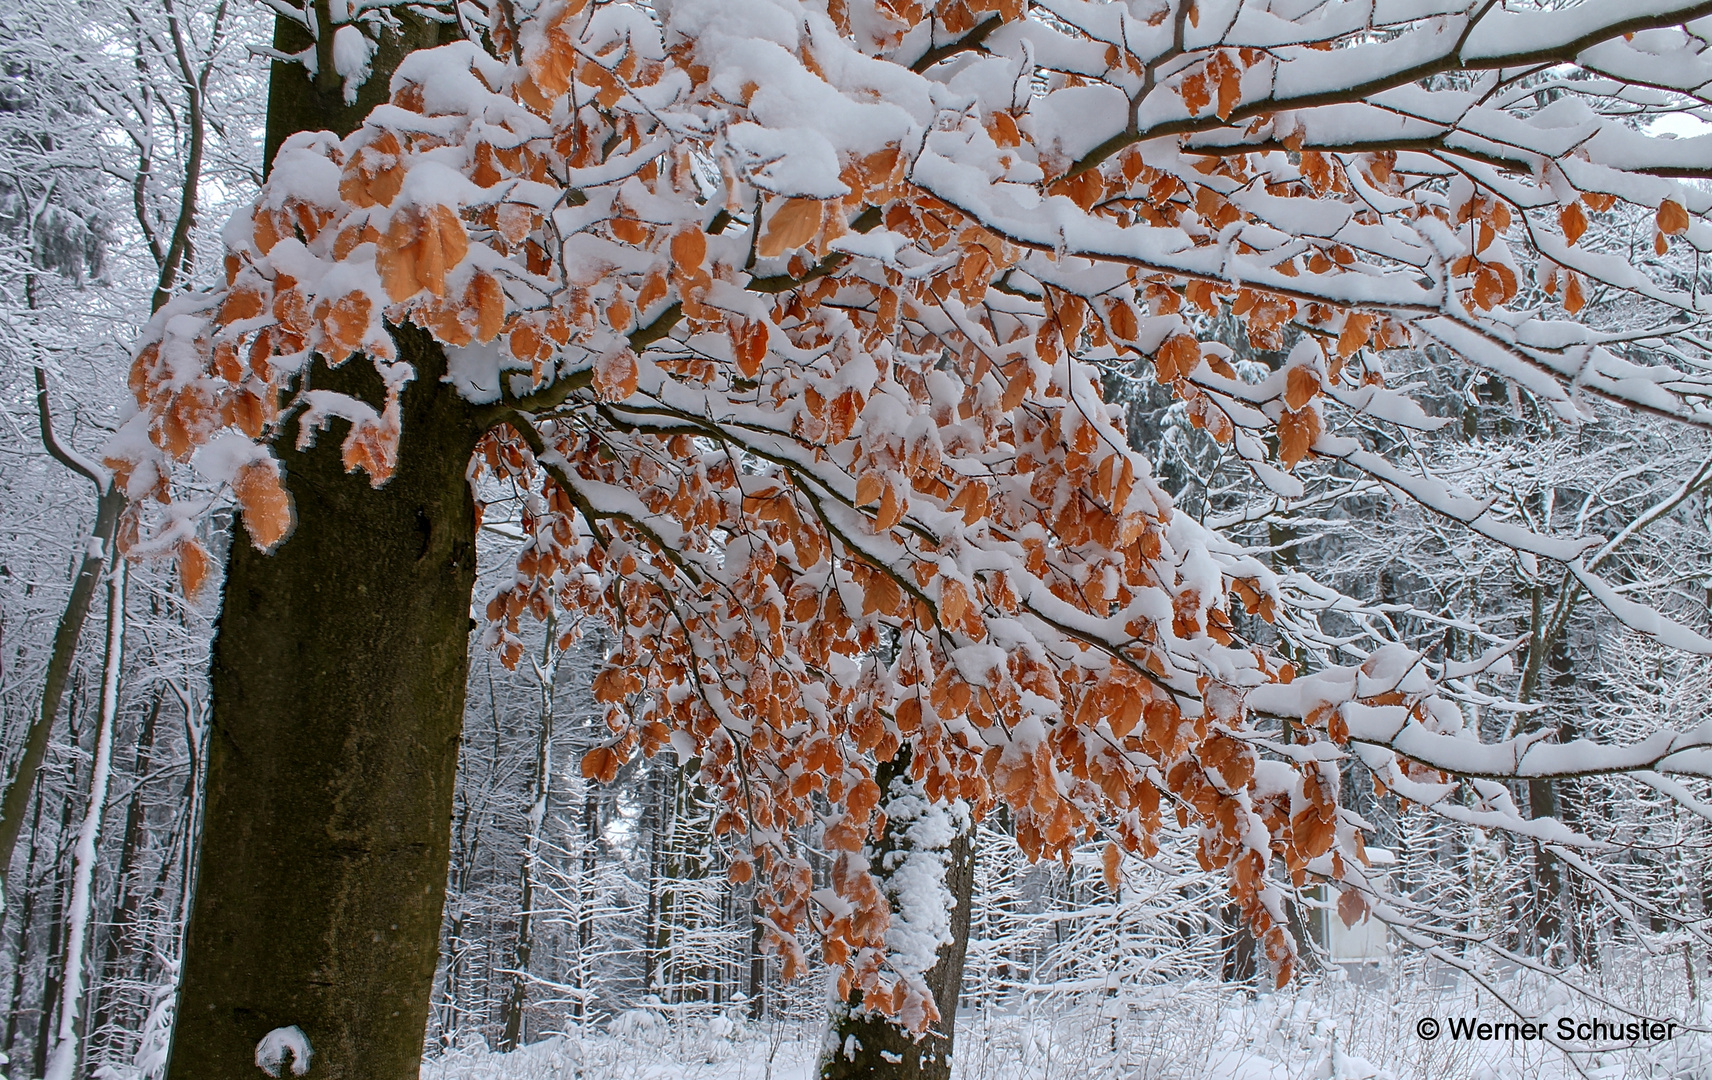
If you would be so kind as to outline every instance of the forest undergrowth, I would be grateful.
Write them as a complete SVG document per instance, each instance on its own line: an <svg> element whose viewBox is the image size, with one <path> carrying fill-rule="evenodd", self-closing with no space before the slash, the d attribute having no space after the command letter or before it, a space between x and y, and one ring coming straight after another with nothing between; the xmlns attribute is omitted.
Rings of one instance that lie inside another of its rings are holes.
<svg viewBox="0 0 1712 1080"><path fill-rule="evenodd" d="M1071 1080L1082 1077L1160 1080L1695 1080L1712 1076L1712 1015L1676 949L1613 952L1594 970L1569 973L1635 1013L1677 1023L1676 1038L1636 1044L1454 1038L1448 1023L1453 1017L1497 1024L1521 1020L1477 981L1483 980L1550 1032L1599 1019L1586 999L1568 993L1557 980L1526 971L1490 968L1471 975L1419 956L1398 956L1378 964L1336 965L1275 993L1208 979L1066 994L1048 991L968 1004L959 1012L954 1080ZM424 1059L422 1080L566 1080L585 1077L618 1080L796 1080L811 1077L826 1034L825 1015L806 990L782 1016L757 1021L743 1016L743 1005L631 1008L600 1026L565 1031L509 1053L493 1052L479 1039ZM1416 1028L1427 1017L1441 1022L1439 1038L1423 1039Z"/></svg>

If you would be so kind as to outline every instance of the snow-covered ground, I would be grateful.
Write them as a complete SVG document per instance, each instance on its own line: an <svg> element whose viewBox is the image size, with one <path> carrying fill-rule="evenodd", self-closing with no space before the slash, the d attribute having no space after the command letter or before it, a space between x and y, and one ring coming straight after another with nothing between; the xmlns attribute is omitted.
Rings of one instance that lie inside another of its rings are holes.
<svg viewBox="0 0 1712 1080"><path fill-rule="evenodd" d="M1110 1077L1120 1080L1655 1080L1712 1080L1712 1014L1687 996L1684 982L1642 978L1643 972L1663 965L1630 965L1627 979L1591 973L1577 980L1613 1004L1606 1009L1529 976L1492 977L1491 984L1557 1033L1559 1021L1628 1020L1615 1005L1677 1025L1675 1039L1634 1046L1576 1041L1570 1057L1546 1040L1455 1038L1451 1019L1512 1023L1516 1018L1465 976L1410 969L1340 971L1278 992L1257 994L1211 983L1170 984L1069 999L1026 997L1016 1007L966 1011L959 1017L954 1076L959 1080L1045 1080ZM424 1062L423 1080L656 1080L809 1080L822 1033L809 1023L753 1023L718 1014L675 1021L660 1013L636 1010L618 1017L607 1030L547 1039L508 1055L468 1047ZM1417 1029L1429 1016L1441 1025L1437 1039L1424 1039Z"/></svg>

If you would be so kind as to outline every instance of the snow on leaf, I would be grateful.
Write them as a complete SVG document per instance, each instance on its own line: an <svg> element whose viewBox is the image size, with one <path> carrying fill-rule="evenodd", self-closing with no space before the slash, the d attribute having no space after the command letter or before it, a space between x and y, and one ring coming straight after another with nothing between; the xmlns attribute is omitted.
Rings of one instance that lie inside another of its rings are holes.
<svg viewBox="0 0 1712 1080"><path fill-rule="evenodd" d="M246 531L257 548L264 551L270 550L282 540L290 530L293 520L292 502L281 481L277 464L271 461L258 461L242 466L237 472L233 482L234 493L243 512Z"/></svg>

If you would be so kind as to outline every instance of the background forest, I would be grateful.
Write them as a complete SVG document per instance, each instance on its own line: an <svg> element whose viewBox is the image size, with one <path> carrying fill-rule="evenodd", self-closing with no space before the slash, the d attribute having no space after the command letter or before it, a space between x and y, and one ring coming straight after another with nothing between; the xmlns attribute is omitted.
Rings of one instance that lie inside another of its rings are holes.
<svg viewBox="0 0 1712 1080"><path fill-rule="evenodd" d="M126 379L137 333L167 293L219 277L220 225L258 189L271 11L251 0L22 0L0 9L0 740L11 774L46 699L59 707L12 851L0 937L0 1074L42 1078L69 1026L79 1034L80 1075L143 1080L162 1072L197 827L199 765L209 739L207 669L218 587L185 590L172 563L142 555L74 589L104 508L86 469L129 406ZM1295 984L1275 992L1218 873L1198 864L1191 830L1165 832L1153 857L1125 856L1114 871L1093 842L1065 862L1030 863L1002 811L980 822L956 1064L961 1076L1609 1076L1712 1077L1712 1041L1700 1006L1712 960L1706 893L1712 798L1707 784L1650 774L1466 784L1453 802L1407 808L1348 766L1344 802L1370 822L1369 847L1391 853L1384 933L1338 934L1335 898L1300 889L1290 911L1307 963ZM789 981L763 943L753 884L732 881L713 799L674 751L632 760L610 784L584 779L581 758L607 735L590 687L607 630L549 623L525 629L525 660L510 670L475 636L454 817L450 883L425 1076L802 1075L817 1051L828 1005L819 967ZM1565 573L1479 537L1335 462L1309 475L1301 498L1275 496L1137 361L1109 360L1105 393L1127 409L1128 435L1183 511L1237 539L1279 574L1294 602L1289 618L1242 628L1309 669L1401 643L1438 657L1486 657L1450 680L1468 722L1489 742L1527 733L1618 742L1712 722L1712 664L1624 628ZM1450 423L1402 447L1422 472L1456 484L1531 528L1611 536L1597 564L1608 581L1703 634L1712 631L1712 436L1603 405L1592 421L1569 425L1516 386L1446 356L1386 351L1387 378ZM1611 1003L1693 1029L1668 1044L1563 1055L1550 1046L1473 1046L1415 1036L1420 1016L1607 1015ZM1583 241L1705 290L1712 278L1686 245L1655 255L1650 215L1602 222ZM491 490L482 524L477 604L511 578L527 499ZM1250 342L1243 317L1227 312L1202 326L1250 383L1281 367L1291 342ZM197 525L217 583L232 515L218 506ZM1593 292L1583 319L1621 326L1628 300ZM1355 418L1343 433L1390 452L1398 430ZM79 603L88 613L74 652L55 633ZM1514 828L1516 810L1570 830Z"/></svg>

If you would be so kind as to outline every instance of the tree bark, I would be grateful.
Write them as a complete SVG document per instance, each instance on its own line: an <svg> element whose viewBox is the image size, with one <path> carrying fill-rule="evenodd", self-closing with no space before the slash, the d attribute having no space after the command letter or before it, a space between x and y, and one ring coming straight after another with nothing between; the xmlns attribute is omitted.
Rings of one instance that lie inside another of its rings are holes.
<svg viewBox="0 0 1712 1080"><path fill-rule="evenodd" d="M467 670L476 521L465 468L480 432L469 409L443 382L445 354L424 332L408 327L394 330L400 354L417 372L402 396L402 437L396 474L380 489L341 463L342 421L321 433L312 448L299 452L294 420L276 441L296 510L295 530L270 555L257 552L238 523L213 655L212 714L203 827L168 1076L173 1080L222 1080L256 1075L256 1044L272 1030L296 1026L311 1042L309 1077L333 1080L404 1080L418 1075L437 959L450 849L450 825ZM318 361L310 376L315 387L351 393L378 404L384 391L373 366L354 360L333 371Z"/></svg>
<svg viewBox="0 0 1712 1080"><path fill-rule="evenodd" d="M373 108L389 100L391 75L409 52L434 46L456 37L456 25L436 23L400 6L389 13L398 26L396 32L382 33L371 61L371 76L357 89L354 102L346 103L342 86L330 63L320 65L324 77L313 80L301 64L276 60L272 63L264 145L264 168L270 168L280 146L291 135L304 131L330 130L342 136L356 130ZM276 19L273 47L278 52L296 56L316 47L315 39L295 21L282 17ZM329 5L321 0L315 6L324 12ZM442 39L442 32L450 33L454 37Z"/></svg>
<svg viewBox="0 0 1712 1080"><path fill-rule="evenodd" d="M31 1077L45 1076L63 976L61 946L66 899L66 851L55 853L55 866L51 889L53 904L50 914L41 1002L36 1023ZM75 758L68 766L69 780L61 802L59 829L56 835L62 844L65 837L69 836L74 802L73 793L77 788L77 768ZM75 694L69 709L74 721L78 711ZM70 739L74 745L79 741L74 723Z"/></svg>
<svg viewBox="0 0 1712 1080"><path fill-rule="evenodd" d="M757 898L751 898L750 903L752 928L749 955L747 1016L753 1020L762 1020L767 1014L766 978L765 927L763 920L763 910Z"/></svg>
<svg viewBox="0 0 1712 1080"><path fill-rule="evenodd" d="M331 1080L399 1080L417 1077L437 958L449 852L450 818L464 697L473 584L475 517L464 470L480 432L469 409L442 382L446 356L426 333L408 327L394 330L400 357L416 367L402 398L403 432L395 475L379 489L343 466L339 447L348 427L336 421L306 450L297 449L296 421L286 422L275 444L297 512L294 530L271 555L256 552L239 520L226 578L211 672L212 710L203 816L168 1073L171 1080L220 1080L257 1075L256 1042L278 1028L297 1027L310 1041L309 1061L289 1061L293 1073ZM398 32L383 33L369 79L348 104L336 79L312 80L300 64L273 65L264 158L269 167L281 143L296 131L324 129L347 135L388 93L391 73L412 49L438 44L441 27L417 15L400 12ZM373 367L359 360L331 370L318 360L309 377L317 388L343 391L380 405L384 391ZM276 20L275 46L291 54L316 45L295 22Z"/></svg>
<svg viewBox="0 0 1712 1080"><path fill-rule="evenodd" d="M141 724L131 772L133 785L126 812L124 836L119 860L114 870L114 893L111 916L106 931L104 955L97 970L104 976L97 979L91 996L89 1037L93 1039L100 1036L112 1021L117 999L102 984L127 968L134 953L131 935L141 897L140 882L132 883L135 860L145 839L146 816L143 795L151 762L155 732L165 693L157 690Z"/></svg>
<svg viewBox="0 0 1712 1080"><path fill-rule="evenodd" d="M94 905L95 874L99 857L99 835L110 788L113 737L117 725L124 642L126 562L121 558L114 562L108 578L108 634L103 666L103 683L87 808L73 852L74 874L62 970L63 996L60 1006L60 1022L45 1074L46 1080L71 1080L81 1062L83 1045L80 1009L85 995L85 960Z"/></svg>
<svg viewBox="0 0 1712 1080"><path fill-rule="evenodd" d="M941 1019L919 1039L882 1017L865 1014L860 1008L860 994L839 1012L820 1067L820 1080L950 1080L955 1024L971 922L974 879L974 826L970 822L949 844L944 884L954 899L950 928L952 941L939 948L934 966L924 974ZM874 873L883 880L888 855L908 850L902 829L889 824L870 858ZM882 791L891 792L892 780L908 776L909 756L907 747L891 762L882 763L875 776Z"/></svg>
<svg viewBox="0 0 1712 1080"><path fill-rule="evenodd" d="M95 523L54 638L39 709L26 733L24 750L0 800L0 888L10 865L66 686L81 634L95 591L107 563L115 526L124 503L124 496L109 485L100 494ZM52 443L45 410L45 383L39 392L43 405L44 440Z"/></svg>
<svg viewBox="0 0 1712 1080"><path fill-rule="evenodd" d="M551 759L556 673L559 654L554 641L555 633L552 621L548 619L542 661L534 668L541 699L534 774L530 786L529 830L526 837L520 873L518 925L513 953L513 971L502 1014L503 1026L496 1048L503 1052L515 1050L527 1040L525 1013L527 1008L534 925L534 887L542 833L547 814L551 792Z"/></svg>
<svg viewBox="0 0 1712 1080"><path fill-rule="evenodd" d="M30 949L33 909L40 888L31 887L41 840L40 826L43 803L42 785L38 782L35 788L34 809L24 879L24 898L18 915L19 925L13 956L13 976L3 1034L0 1034L0 1049L10 1060L15 1054L22 1010L24 979L30 954Z"/></svg>

